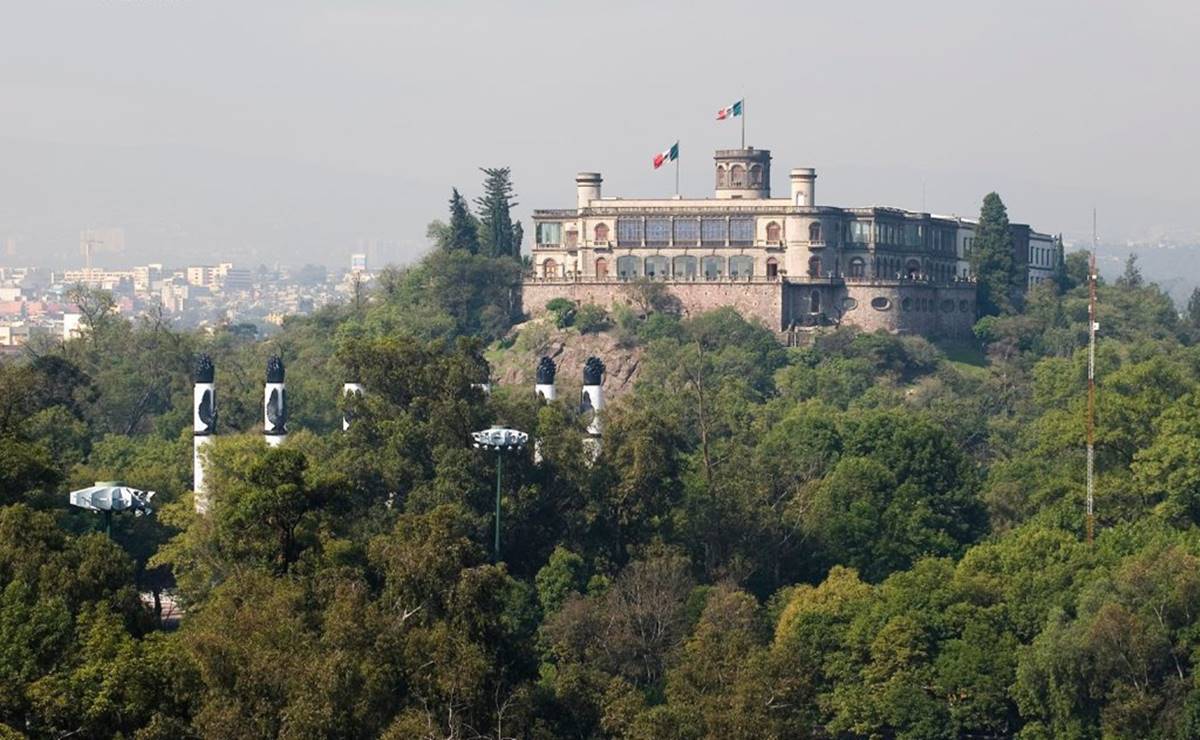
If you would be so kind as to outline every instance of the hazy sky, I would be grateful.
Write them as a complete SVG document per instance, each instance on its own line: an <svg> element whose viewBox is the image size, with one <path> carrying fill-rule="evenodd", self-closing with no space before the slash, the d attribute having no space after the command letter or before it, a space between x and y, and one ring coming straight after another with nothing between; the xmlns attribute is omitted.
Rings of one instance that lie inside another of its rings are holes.
<svg viewBox="0 0 1200 740"><path fill-rule="evenodd" d="M712 149L737 145L737 123L716 123L716 108L746 97L748 144L773 150L775 192L785 191L790 166L816 166L819 204L920 206L941 213L974 214L985 191L999 190L1014 220L1070 236L1088 233L1092 204L1099 208L1102 236L1112 239L1200 232L1200 4L1193 0L1153 2L918 2L512 2L128 0L0 0L0 260L19 264L77 257L79 229L121 226L129 248L116 262L157 257L165 261L320 262L342 266L360 237L395 242L391 258L410 259L425 247L425 223L442 216L451 186L476 196L481 165L511 165L524 217L530 207L572 206L575 171L600 170L607 195L665 195L673 190L673 172L651 170L650 157L679 138L684 195L711 194ZM17 257L3 257L4 237L17 239Z"/></svg>

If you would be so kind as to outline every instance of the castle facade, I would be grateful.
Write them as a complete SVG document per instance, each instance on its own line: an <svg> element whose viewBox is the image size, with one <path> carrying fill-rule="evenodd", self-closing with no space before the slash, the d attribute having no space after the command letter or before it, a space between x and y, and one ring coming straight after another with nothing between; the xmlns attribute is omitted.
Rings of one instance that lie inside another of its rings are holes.
<svg viewBox="0 0 1200 740"><path fill-rule="evenodd" d="M715 152L715 193L711 199L626 199L601 196L601 173L584 172L577 175L575 208L534 210L535 242L532 248L533 269L523 282L523 306L536 315L554 297L606 306L627 299L627 283L643 278L664 282L689 314L728 305L782 333L796 333L820 326L847 325L934 337L968 336L975 320L975 287L968 264L976 223L966 219L885 207L843 207L817 204L815 169L791 169L789 194L785 199L770 196L770 151L748 148ZM1024 225L1013 224L1014 256L1029 286L1051 278L1061 257L1055 240Z"/></svg>

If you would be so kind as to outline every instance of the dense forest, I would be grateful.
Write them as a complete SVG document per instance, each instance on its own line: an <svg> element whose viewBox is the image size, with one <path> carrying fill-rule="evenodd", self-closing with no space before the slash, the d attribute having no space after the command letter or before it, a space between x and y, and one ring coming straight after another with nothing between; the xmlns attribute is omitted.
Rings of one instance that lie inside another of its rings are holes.
<svg viewBox="0 0 1200 740"><path fill-rule="evenodd" d="M530 342L539 322L519 323L520 227L482 202L478 220L456 191L449 223L431 226L436 249L419 265L385 272L352 303L289 319L277 336L262 342L233 326L205 334L177 332L159 318L121 319L104 294L81 291L85 336L60 345L41 344L0 370L0 737L287 738L990 738L1195 737L1200 735L1200 328L1131 265L1120 281L1099 286L1096 542L1085 543L1083 509L1087 315L1086 258L1069 254L1061 279L977 324L978 341L940 345L918 338L829 329L803 348L783 348L771 332L727 309L687 318L648 286L633 286L628 307L579 309L589 318L570 331L610 331L643 352L638 385L605 408L603 445L593 460L572 393L547 404L527 385L477 389L488 370L483 354ZM209 512L196 515L192 495L191 368L201 352L216 362L220 435L208 448ZM66 506L65 491L110 479L158 492L152 517L118 516L108 538L97 516ZM495 457L468 444L470 433L496 422L527 431L538 444L508 457L502 486L502 559L492 561ZM262 368L277 353L286 361L292 433L281 447L268 447L261 436ZM341 383L354 376L368 391L360 401L343 401ZM164 593L184 610L178 623L162 619ZM340 429L346 402L356 404L350 431Z"/></svg>

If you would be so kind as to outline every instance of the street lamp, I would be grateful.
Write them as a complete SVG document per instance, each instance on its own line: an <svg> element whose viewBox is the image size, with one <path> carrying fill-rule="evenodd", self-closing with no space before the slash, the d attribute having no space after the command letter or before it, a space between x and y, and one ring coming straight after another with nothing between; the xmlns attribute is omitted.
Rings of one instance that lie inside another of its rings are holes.
<svg viewBox="0 0 1200 740"><path fill-rule="evenodd" d="M496 473L497 477L496 492L494 553L495 562L499 562L500 552L501 500L501 477L503 453L507 451L517 451L523 448L528 442L528 434L514 429L494 427L472 434L474 447L484 449L496 451Z"/></svg>
<svg viewBox="0 0 1200 740"><path fill-rule="evenodd" d="M111 526L113 511L133 510L136 516L153 513L149 503L155 492L133 489L115 481L99 481L94 486L70 492L69 499L71 505L91 511L104 513L106 533L111 537Z"/></svg>

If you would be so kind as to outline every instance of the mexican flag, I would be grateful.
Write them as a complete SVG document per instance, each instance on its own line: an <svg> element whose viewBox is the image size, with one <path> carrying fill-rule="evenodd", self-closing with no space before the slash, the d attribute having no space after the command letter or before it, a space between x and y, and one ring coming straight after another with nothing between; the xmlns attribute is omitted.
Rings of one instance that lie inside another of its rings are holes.
<svg viewBox="0 0 1200 740"><path fill-rule="evenodd" d="M743 100L740 100L719 110L717 114L717 120L725 120L732 117L741 116L743 111Z"/></svg>
<svg viewBox="0 0 1200 740"><path fill-rule="evenodd" d="M677 160L679 153L679 143L677 141L668 149L654 156L653 161L654 168L657 169L666 162Z"/></svg>

